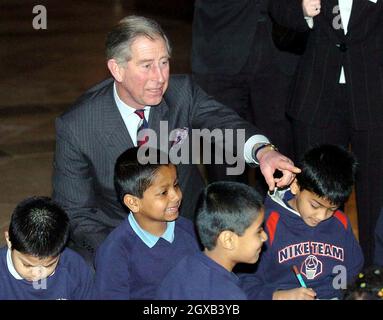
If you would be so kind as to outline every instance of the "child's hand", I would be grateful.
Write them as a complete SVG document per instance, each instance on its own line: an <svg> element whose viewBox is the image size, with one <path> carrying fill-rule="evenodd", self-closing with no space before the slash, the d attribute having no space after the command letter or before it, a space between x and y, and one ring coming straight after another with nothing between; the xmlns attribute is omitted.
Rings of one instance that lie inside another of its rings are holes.
<svg viewBox="0 0 383 320"><path fill-rule="evenodd" d="M321 0L303 0L302 3L303 12L305 17L313 17L319 14L320 12L321 4Z"/></svg>
<svg viewBox="0 0 383 320"><path fill-rule="evenodd" d="M273 300L314 300L316 296L316 294L314 290L310 288L306 288L300 287L301 288L297 288L288 290L283 290L275 291L273 294Z"/></svg>

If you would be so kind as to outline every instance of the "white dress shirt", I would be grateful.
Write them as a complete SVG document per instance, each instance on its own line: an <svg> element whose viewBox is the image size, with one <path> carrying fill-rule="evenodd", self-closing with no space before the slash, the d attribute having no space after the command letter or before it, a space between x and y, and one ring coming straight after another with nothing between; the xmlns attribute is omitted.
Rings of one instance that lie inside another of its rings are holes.
<svg viewBox="0 0 383 320"><path fill-rule="evenodd" d="M341 17L344 34L347 34L349 19L350 18L353 1L354 0L338 0L339 4L339 9ZM340 78L338 82L343 84L346 83L343 65L341 68Z"/></svg>
<svg viewBox="0 0 383 320"><path fill-rule="evenodd" d="M136 109L127 105L127 104L122 101L118 95L115 83L113 89L114 93L114 98L125 125L133 142L136 147L137 145L137 131L139 124L141 120L139 116L135 113ZM151 106L145 106L144 109L145 118L149 123L150 110Z"/></svg>

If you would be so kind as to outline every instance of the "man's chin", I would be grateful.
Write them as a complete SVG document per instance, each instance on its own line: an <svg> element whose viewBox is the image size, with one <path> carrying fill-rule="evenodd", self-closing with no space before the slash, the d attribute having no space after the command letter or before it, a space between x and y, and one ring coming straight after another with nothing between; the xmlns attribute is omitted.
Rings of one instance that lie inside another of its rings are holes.
<svg viewBox="0 0 383 320"><path fill-rule="evenodd" d="M162 91L155 94L150 94L150 93L146 95L144 101L145 99L145 105L154 106L159 105L161 102L163 98L163 93Z"/></svg>

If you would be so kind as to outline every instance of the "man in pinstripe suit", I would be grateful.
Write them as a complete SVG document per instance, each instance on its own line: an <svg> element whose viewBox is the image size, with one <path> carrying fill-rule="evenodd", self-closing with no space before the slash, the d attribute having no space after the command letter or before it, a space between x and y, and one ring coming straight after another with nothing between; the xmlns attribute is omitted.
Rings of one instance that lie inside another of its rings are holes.
<svg viewBox="0 0 383 320"><path fill-rule="evenodd" d="M299 31L309 31L308 42L299 66L295 86L292 93L292 100L287 112L293 119L294 140L297 156L303 154L306 149L315 144L324 143L340 144L346 147L350 145L357 158L359 166L356 182L356 194L360 243L364 253L366 266L371 264L374 250L374 230L383 199L383 77L383 0L271 0L270 10L275 19L281 24Z"/></svg>
<svg viewBox="0 0 383 320"><path fill-rule="evenodd" d="M290 183L299 169L294 166L291 160L280 154L256 128L242 119L233 111L215 101L205 93L187 76L169 76L169 60L171 51L167 37L155 21L143 17L129 16L122 20L108 35L106 43L108 66L113 78L102 82L86 92L71 109L56 119L56 149L54 161L53 186L53 198L65 208L71 218L71 246L81 253L90 264L95 250L111 230L121 222L127 214L117 199L113 183L114 164L118 156L127 149L137 144L137 129L141 120L134 112L139 109L143 110L150 129L160 133L160 121L167 121L169 131L179 128L190 133L192 128L225 129L245 129L246 141L243 154L247 163L259 164L270 189ZM203 187L203 181L197 167L192 164L180 164L178 168L179 181L184 197L181 214L192 219L199 192ZM284 174L281 178L274 178L273 173L278 169ZM160 149L169 148L170 145L157 145ZM227 147L235 149L234 145Z"/></svg>

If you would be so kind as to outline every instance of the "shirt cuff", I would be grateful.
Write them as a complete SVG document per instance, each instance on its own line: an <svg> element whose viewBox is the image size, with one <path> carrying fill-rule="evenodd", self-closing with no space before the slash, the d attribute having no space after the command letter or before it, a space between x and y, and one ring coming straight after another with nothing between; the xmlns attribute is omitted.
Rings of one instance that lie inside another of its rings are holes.
<svg viewBox="0 0 383 320"><path fill-rule="evenodd" d="M257 160L253 158L253 153L252 155L254 145L257 144L266 144L271 142L265 136L261 135L252 135L246 142L244 146L244 154L245 162L249 164L254 164L258 165L259 164Z"/></svg>
<svg viewBox="0 0 383 320"><path fill-rule="evenodd" d="M308 23L309 28L312 29L314 24L314 21L312 17L304 17L304 20L305 18L307 25Z"/></svg>

